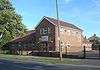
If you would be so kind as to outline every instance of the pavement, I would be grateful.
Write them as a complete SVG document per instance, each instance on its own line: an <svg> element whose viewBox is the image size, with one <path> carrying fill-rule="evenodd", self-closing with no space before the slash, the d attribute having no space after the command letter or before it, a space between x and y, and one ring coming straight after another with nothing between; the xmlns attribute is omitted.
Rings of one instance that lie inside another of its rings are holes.
<svg viewBox="0 0 100 70"><path fill-rule="evenodd" d="M95 62L94 66L93 64L80 64L80 65L75 65L75 64L56 64L56 65L55 64L43 64L43 63L30 62L28 63L28 62L17 62L18 61L2 60L0 59L0 70L100 70L100 65L97 64L97 65L95 65L98 62L100 64L100 62L98 62L98 61L100 61L99 59L97 62L94 61L93 63Z"/></svg>

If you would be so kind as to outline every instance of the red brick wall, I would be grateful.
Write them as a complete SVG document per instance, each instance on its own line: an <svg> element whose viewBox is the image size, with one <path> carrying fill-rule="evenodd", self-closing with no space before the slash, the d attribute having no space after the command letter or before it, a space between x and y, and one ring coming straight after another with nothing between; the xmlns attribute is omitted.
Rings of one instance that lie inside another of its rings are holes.
<svg viewBox="0 0 100 70"><path fill-rule="evenodd" d="M60 41L64 42L63 43L63 49L62 47L63 52L66 52L66 48L67 44L70 44L70 47L67 48L67 51L72 52L77 52L82 51L82 45L81 47L82 43L82 32L80 30L71 28L64 26L63 25L64 30L62 31L60 31ZM59 47L58 36L58 27L56 27L56 31L55 33L56 35L55 36L56 40L55 38L56 42L55 41L56 44L56 51L59 51ZM70 30L70 34L66 31L69 30ZM72 34L75 33L76 32L76 34ZM78 33L79 33L79 34L78 35Z"/></svg>
<svg viewBox="0 0 100 70"><path fill-rule="evenodd" d="M39 42L39 39L41 36L48 36L48 42L47 42L50 51L54 51L55 50L55 26L52 23L48 22L48 20L45 19L41 21L40 24L36 27L36 41ZM49 27L49 33L48 34L42 35L40 34L40 30L41 28ZM48 43L49 42L49 43Z"/></svg>
<svg viewBox="0 0 100 70"><path fill-rule="evenodd" d="M82 43L82 32L80 30L71 28L64 26L63 27L66 31L61 32L60 35L60 40L63 41L64 45L62 49L63 52L66 52L66 45L69 41L70 43L70 45L72 46L68 47L68 51L71 52L77 52L82 51L82 45L81 47ZM39 38L42 36L44 36L40 34L40 29L42 28L49 27L50 29L50 33L46 35L50 36L49 37L49 42L48 40L49 44L48 42L49 50L52 51L58 51L59 53L59 49L58 34L58 27L49 22L49 21L45 19L43 20L42 20L38 26L36 28L36 41L39 42ZM79 33L79 37L77 33L76 34L75 36L73 33L73 32L78 32ZM70 33L70 36L67 32L67 30L68 30L72 31ZM52 41L54 42L51 42Z"/></svg>

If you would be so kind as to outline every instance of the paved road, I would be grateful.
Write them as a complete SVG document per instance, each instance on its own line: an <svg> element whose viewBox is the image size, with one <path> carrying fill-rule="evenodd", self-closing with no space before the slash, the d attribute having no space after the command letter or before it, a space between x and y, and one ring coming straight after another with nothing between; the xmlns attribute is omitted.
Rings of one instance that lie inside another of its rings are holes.
<svg viewBox="0 0 100 70"><path fill-rule="evenodd" d="M100 70L100 66L88 65L75 65L71 64L61 65L51 65L39 63L24 63L12 61L2 60L0 60L0 70Z"/></svg>

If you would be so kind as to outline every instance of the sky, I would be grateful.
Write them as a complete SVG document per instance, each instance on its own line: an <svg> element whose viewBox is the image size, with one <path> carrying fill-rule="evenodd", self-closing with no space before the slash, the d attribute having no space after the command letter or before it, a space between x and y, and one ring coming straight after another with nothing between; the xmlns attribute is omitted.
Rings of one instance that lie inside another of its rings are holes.
<svg viewBox="0 0 100 70"><path fill-rule="evenodd" d="M94 33L98 35L96 36L100 36L100 29L99 31L100 27L100 0L58 0L59 10L59 16L60 20L63 20L70 23L75 25L83 30L83 35L89 37L93 35ZM55 4L56 0L11 0L12 3L15 8L17 13L20 14L21 14L22 18L23 18L22 22L26 25L29 30L35 29L34 28L39 22L42 18L44 16L46 16L56 18L56 6Z"/></svg>

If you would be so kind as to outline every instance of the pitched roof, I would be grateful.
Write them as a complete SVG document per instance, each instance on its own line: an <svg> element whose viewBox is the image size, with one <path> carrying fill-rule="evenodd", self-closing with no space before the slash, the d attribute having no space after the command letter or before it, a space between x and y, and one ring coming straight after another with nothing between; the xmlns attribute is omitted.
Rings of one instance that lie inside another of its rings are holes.
<svg viewBox="0 0 100 70"><path fill-rule="evenodd" d="M30 41L32 38L33 37L35 36L35 30L30 30L28 31L27 31L26 35L25 35L22 37L17 37L10 41L13 42L21 42Z"/></svg>
<svg viewBox="0 0 100 70"><path fill-rule="evenodd" d="M35 32L35 30L29 30L28 32L27 30L27 35L32 34L36 33Z"/></svg>
<svg viewBox="0 0 100 70"><path fill-rule="evenodd" d="M83 31L83 30L72 24L64 21L59 20L52 18L44 16L44 18L48 20L54 24L54 25L58 25L57 21L58 22L59 21L61 26L65 26L76 29Z"/></svg>

